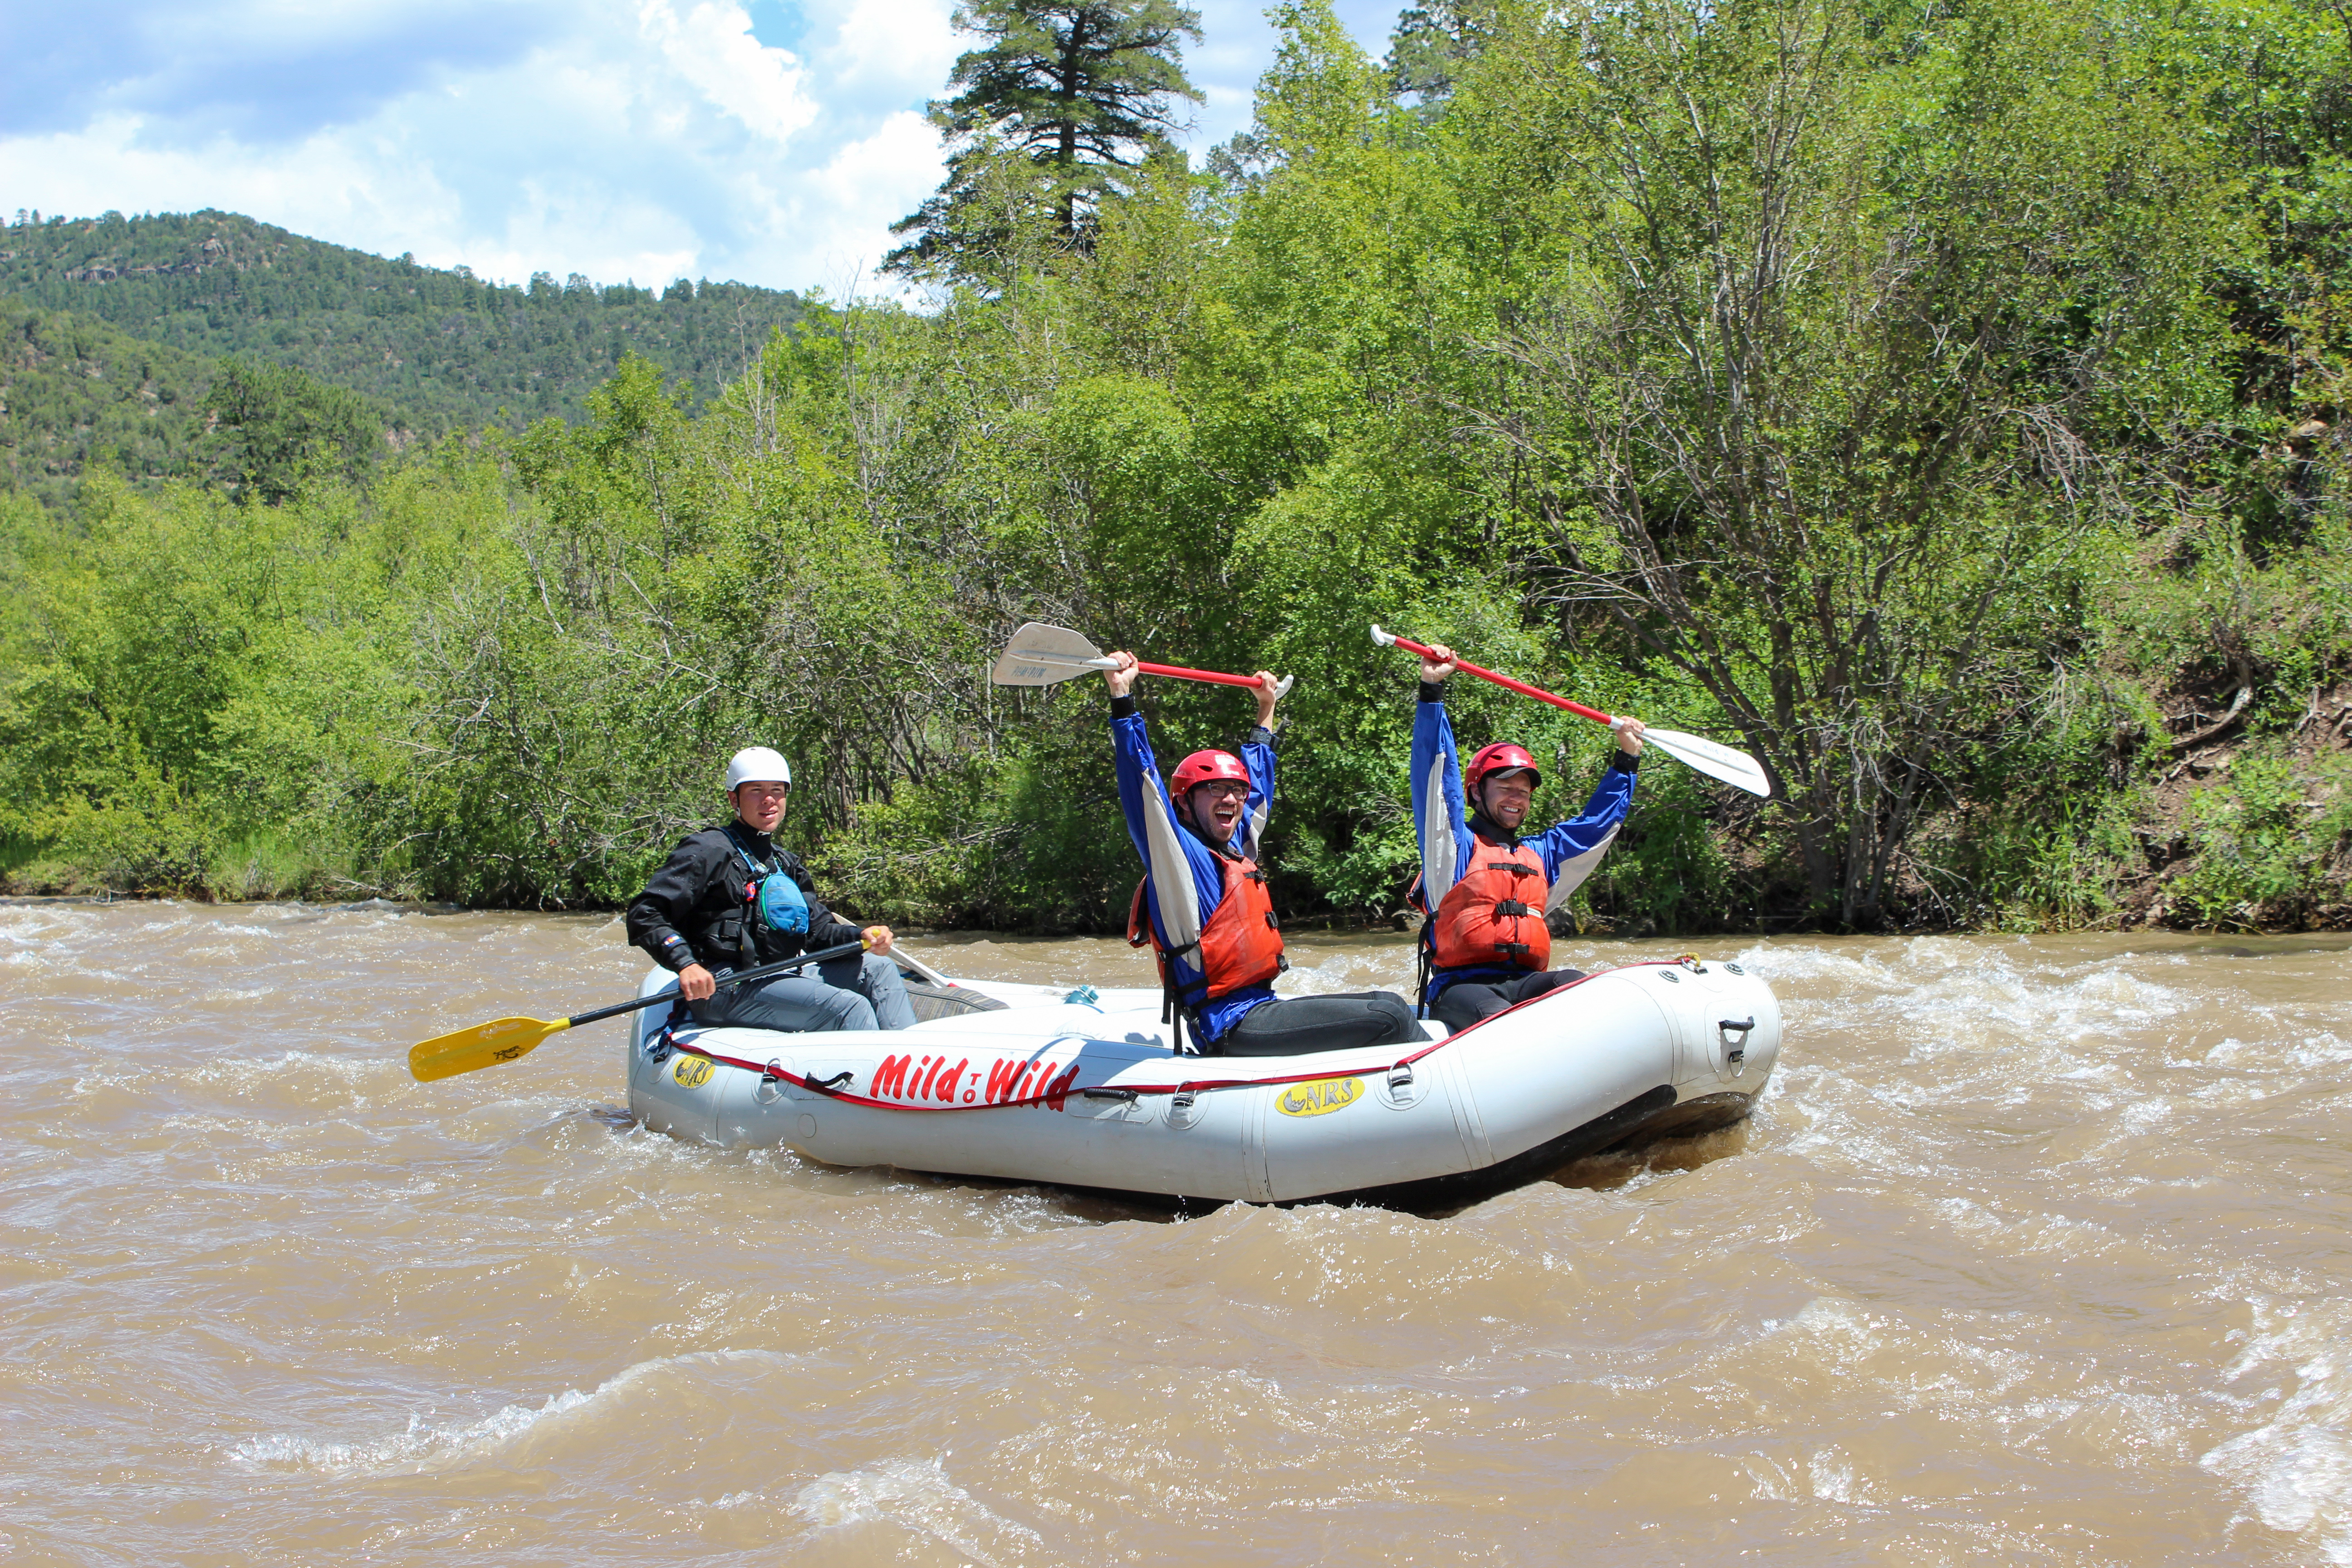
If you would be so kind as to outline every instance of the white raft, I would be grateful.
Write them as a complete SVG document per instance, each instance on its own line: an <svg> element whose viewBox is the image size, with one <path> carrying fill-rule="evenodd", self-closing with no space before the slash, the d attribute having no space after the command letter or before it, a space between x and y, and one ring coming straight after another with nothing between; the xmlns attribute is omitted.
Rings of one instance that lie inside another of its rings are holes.
<svg viewBox="0 0 2352 1568"><path fill-rule="evenodd" d="M687 1025L665 1040L663 1010L647 1010L628 1046L629 1108L648 1129L726 1148L788 1147L808 1159L841 1167L880 1166L1203 1200L1275 1202L1346 1198L1414 1205L1465 1202L1545 1176L1571 1160L1631 1141L1724 1126L1747 1115L1769 1078L1782 1034L1773 992L1737 964L1683 960L1603 971L1451 1036L1431 1022L1429 1042L1269 1058L1180 1056L1168 1049L1158 990L1110 990L1077 1004L1054 987L970 982L920 989L927 1019L907 1031L802 1034ZM646 977L644 994L672 982L658 970Z"/></svg>

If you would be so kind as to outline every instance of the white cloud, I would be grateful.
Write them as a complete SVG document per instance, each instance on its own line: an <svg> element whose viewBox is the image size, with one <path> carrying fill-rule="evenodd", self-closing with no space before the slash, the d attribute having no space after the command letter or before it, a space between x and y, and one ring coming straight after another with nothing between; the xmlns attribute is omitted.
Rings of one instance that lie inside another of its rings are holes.
<svg viewBox="0 0 2352 1568"><path fill-rule="evenodd" d="M706 99L760 136L782 145L816 117L818 105L803 92L803 70L794 57L784 50L762 47L752 35L750 16L733 4L697 4L683 20L667 0L647 0L638 14L644 35L658 44L670 68L702 91Z"/></svg>
<svg viewBox="0 0 2352 1568"><path fill-rule="evenodd" d="M803 0L791 49L761 41L747 0L128 0L91 13L37 7L0 69L0 212L25 206L69 215L225 207L338 243L517 281L538 270L656 285L681 274L841 292L893 245L887 225L917 207L941 178L941 147L921 113L968 43L951 30L952 0ZM1208 96L1189 144L1197 154L1249 123L1252 90L1276 41L1255 0L1213 0L1202 5L1205 41L1187 65ZM1382 47L1394 6L1348 0L1340 13L1370 48Z"/></svg>

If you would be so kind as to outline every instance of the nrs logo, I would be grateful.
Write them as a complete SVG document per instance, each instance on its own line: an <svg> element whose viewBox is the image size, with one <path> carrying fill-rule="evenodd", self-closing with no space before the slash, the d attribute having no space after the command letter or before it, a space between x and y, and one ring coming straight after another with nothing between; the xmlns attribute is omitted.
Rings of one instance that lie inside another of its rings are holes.
<svg viewBox="0 0 2352 1568"><path fill-rule="evenodd" d="M1309 1081L1286 1087L1277 1100L1277 1110L1286 1116L1301 1117L1322 1115L1344 1109L1357 1100L1363 1093L1362 1079L1349 1077Z"/></svg>

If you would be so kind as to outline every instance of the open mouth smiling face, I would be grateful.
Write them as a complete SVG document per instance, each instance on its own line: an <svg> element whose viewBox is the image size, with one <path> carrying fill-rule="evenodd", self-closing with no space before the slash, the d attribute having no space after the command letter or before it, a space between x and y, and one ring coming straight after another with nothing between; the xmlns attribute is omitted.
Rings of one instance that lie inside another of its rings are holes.
<svg viewBox="0 0 2352 1568"><path fill-rule="evenodd" d="M1212 838L1220 844L1229 840L1242 817L1249 788L1245 782L1221 780L1199 785L1189 793L1193 821L1205 828Z"/></svg>

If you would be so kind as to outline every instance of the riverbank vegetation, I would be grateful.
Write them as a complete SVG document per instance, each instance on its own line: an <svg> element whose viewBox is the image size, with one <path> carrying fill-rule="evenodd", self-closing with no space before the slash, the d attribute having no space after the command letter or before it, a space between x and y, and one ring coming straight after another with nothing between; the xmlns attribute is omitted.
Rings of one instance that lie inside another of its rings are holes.
<svg viewBox="0 0 2352 1568"><path fill-rule="evenodd" d="M1365 637L1377 620L1597 704L1735 742L1765 761L1776 796L1760 804L1654 760L1634 816L1573 917L1616 931L2062 926L2127 921L2242 929L2352 923L2352 644L2342 388L2352 343L2352 34L2324 1L1625 4L1545 8L1503 2L1415 10L1386 62L1369 58L1318 5L1289 5L1254 128L1196 172L1162 152L1075 208L1024 150L977 139L959 163L952 224L904 260L933 292L923 307L814 301L716 396L625 356L573 422L418 442L361 468L315 442L278 488L90 477L68 508L0 500L0 563L14 585L0 626L0 864L17 886L609 906L713 810L723 756L758 740L795 761L788 829L847 909L903 922L1101 930L1122 919L1136 868L1118 820L1098 685L1013 693L984 678L1011 627L1034 617L1174 662L1295 672L1271 849L1286 916L1389 917L1413 862L1403 770L1414 667ZM1484 688L1450 693L1464 740L1517 737L1550 761L1539 809L1574 810L1610 744L1600 729ZM1161 757L1237 737L1248 709L1232 691L1144 683Z"/></svg>

